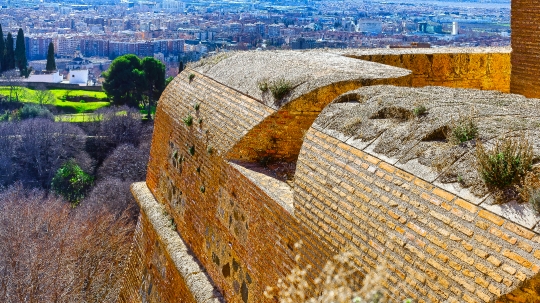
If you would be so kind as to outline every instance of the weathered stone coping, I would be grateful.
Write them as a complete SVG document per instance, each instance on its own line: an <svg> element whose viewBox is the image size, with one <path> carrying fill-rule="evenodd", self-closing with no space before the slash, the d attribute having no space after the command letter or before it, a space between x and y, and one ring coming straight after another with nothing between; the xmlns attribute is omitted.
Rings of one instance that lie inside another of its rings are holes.
<svg viewBox="0 0 540 303"><path fill-rule="evenodd" d="M440 48L398 48L390 49L392 48L370 49L348 49L336 51L334 52L349 57L363 56L368 55L372 56L377 55L394 55L417 54L427 54L425 55L434 54L478 54L501 53L512 53L512 47L442 47Z"/></svg>
<svg viewBox="0 0 540 303"><path fill-rule="evenodd" d="M256 51L242 52L235 52L220 54L203 61L193 69L218 82L245 94L275 109L314 90L339 82L402 78L411 74L409 70L367 61L357 60L329 52L317 50L318 51L270 51L260 52ZM259 83L265 81L269 83L279 79L284 79L292 83L294 88L291 93L276 103L269 91L263 92L259 87Z"/></svg>
<svg viewBox="0 0 540 303"><path fill-rule="evenodd" d="M294 211L293 192L291 187L286 183L275 178L267 175L261 172L255 170L250 167L245 166L251 163L245 163L244 166L239 163L237 164L229 161L229 164L245 176L251 181L259 186L260 189L273 199L288 212L293 215Z"/></svg>
<svg viewBox="0 0 540 303"><path fill-rule="evenodd" d="M131 190L137 202L141 209L141 213L146 216L171 258L176 268L190 290L197 303L220 303L225 302L220 292L212 283L206 271L198 261L191 251L186 245L177 232L172 230L170 226L170 219L166 214L165 208L157 202L151 193L145 182L139 182L131 185Z"/></svg>
<svg viewBox="0 0 540 303"><path fill-rule="evenodd" d="M388 86L371 86L352 91L339 97L324 110L312 127L347 144L361 150L447 191L525 228L538 232L540 228L540 217L528 203L517 203L513 201L504 204L494 205L491 193L476 173L472 143L453 145L441 142L441 138L454 121L473 113L478 129L478 135L486 145L493 144L496 139L505 136L512 136L526 131L535 155L540 154L540 131L538 127L540 120L539 100L526 98L518 95L467 89L457 89L437 87L417 88L408 88ZM412 111L420 105L425 105L426 114L415 118ZM435 164L441 156L452 161L439 164L440 168L436 169ZM453 180L460 175L464 180Z"/></svg>

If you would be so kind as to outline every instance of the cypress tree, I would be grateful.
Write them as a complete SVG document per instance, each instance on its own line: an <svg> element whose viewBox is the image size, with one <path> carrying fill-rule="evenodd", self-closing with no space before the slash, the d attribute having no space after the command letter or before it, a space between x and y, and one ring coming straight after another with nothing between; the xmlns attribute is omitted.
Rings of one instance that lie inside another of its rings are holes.
<svg viewBox="0 0 540 303"><path fill-rule="evenodd" d="M184 65L182 60L179 60L179 72L177 73L181 73L184 69Z"/></svg>
<svg viewBox="0 0 540 303"><path fill-rule="evenodd" d="M46 71L51 72L57 69L56 68L54 53L54 44L51 42L50 42L48 47L47 58L46 67Z"/></svg>
<svg viewBox="0 0 540 303"><path fill-rule="evenodd" d="M15 62L14 43L13 38L11 33L8 33L6 40L5 47L6 47L5 56L5 66L6 66L5 70L11 70L15 68Z"/></svg>
<svg viewBox="0 0 540 303"><path fill-rule="evenodd" d="M28 64L26 54L25 42L23 30L20 28L18 31L16 42L15 55L16 65L19 69L21 77L22 76L28 77L27 76L27 66Z"/></svg>
<svg viewBox="0 0 540 303"><path fill-rule="evenodd" d="M5 58L4 60L5 54L5 42L3 33L2 28L0 23L0 72L6 71L5 70Z"/></svg>

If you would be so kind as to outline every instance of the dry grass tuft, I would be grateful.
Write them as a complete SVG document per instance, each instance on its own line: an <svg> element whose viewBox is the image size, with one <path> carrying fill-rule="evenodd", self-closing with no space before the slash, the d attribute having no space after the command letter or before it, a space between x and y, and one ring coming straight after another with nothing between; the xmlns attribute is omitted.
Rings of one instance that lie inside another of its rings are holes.
<svg viewBox="0 0 540 303"><path fill-rule="evenodd" d="M328 261L320 275L315 280L315 285L310 285L307 280L307 273L312 268L308 265L305 269L301 269L298 264L284 280L279 280L276 287L268 287L264 293L267 298L278 298L278 303L383 303L387 302L387 296L382 286L383 282L387 280L389 276L389 272L385 264L382 264L363 279L363 283L360 288L358 281L362 280L362 274L357 271L352 260L354 255L350 252L342 252L334 257L333 260ZM297 264L300 258L297 254L296 259ZM297 249L302 243L294 245ZM310 296L313 293L319 294L314 296Z"/></svg>
<svg viewBox="0 0 540 303"><path fill-rule="evenodd" d="M520 188L518 188L520 200L524 202L528 202L531 206L536 212L540 213L540 170L538 167L532 171L527 173L521 182Z"/></svg>
<svg viewBox="0 0 540 303"><path fill-rule="evenodd" d="M477 170L480 176L484 181L488 187L497 189L504 190L517 183L532 169L533 152L532 145L524 136L514 138L506 137L498 140L492 149L486 149L480 141L477 142L476 149Z"/></svg>

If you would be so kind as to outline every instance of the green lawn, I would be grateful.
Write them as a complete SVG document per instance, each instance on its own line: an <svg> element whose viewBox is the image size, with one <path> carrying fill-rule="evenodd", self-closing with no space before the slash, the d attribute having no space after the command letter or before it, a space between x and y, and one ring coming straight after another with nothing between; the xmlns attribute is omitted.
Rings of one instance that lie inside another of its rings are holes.
<svg viewBox="0 0 540 303"><path fill-rule="evenodd" d="M69 95L72 97L78 96L83 97L90 97L99 99L105 101L109 99L105 93L105 92L94 91L76 90L69 90ZM67 90L63 89L51 89L50 91L59 99L66 95Z"/></svg>
<svg viewBox="0 0 540 303"><path fill-rule="evenodd" d="M82 97L89 97L99 99L104 101L92 102L85 102L63 101L62 99L66 94L66 89L52 89L51 92L56 98L55 102L52 105L64 112L69 113L79 113L92 112L100 108L108 106L111 104L107 101L107 97L104 92L77 90L70 90L69 95L73 97L79 96ZM21 87L18 89L19 101L26 102L36 103L34 96L35 90L27 88ZM9 87L0 86L0 95L9 96L10 92ZM15 93L11 96L14 97Z"/></svg>
<svg viewBox="0 0 540 303"><path fill-rule="evenodd" d="M71 114L59 115L55 116L55 121L58 122L95 122L99 120L95 114L91 113L80 113L76 114Z"/></svg>

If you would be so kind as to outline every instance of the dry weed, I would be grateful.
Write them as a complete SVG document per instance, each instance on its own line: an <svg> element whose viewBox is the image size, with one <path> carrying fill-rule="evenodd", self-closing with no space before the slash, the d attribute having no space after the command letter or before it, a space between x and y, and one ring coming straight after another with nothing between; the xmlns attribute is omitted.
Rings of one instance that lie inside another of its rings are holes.
<svg viewBox="0 0 540 303"><path fill-rule="evenodd" d="M310 285L307 280L307 273L312 267L308 265L304 270L297 265L284 280L279 280L276 287L268 287L264 293L267 298L278 298L279 303L383 303L388 302L386 293L382 285L389 277L389 273L385 264L381 264L377 268L362 279L362 274L356 269L352 260L354 256L351 252L347 251L334 256L333 260L328 261L320 275L314 281L315 285ZM296 263L298 264L301 256L296 255ZM297 249L302 243L298 243L294 245ZM313 296L312 293L319 294Z"/></svg>
<svg viewBox="0 0 540 303"><path fill-rule="evenodd" d="M536 212L540 213L540 171L539 167L535 167L537 168L532 171L527 173L521 182L519 187L517 189L519 193L519 197L522 202L528 202L531 206Z"/></svg>

